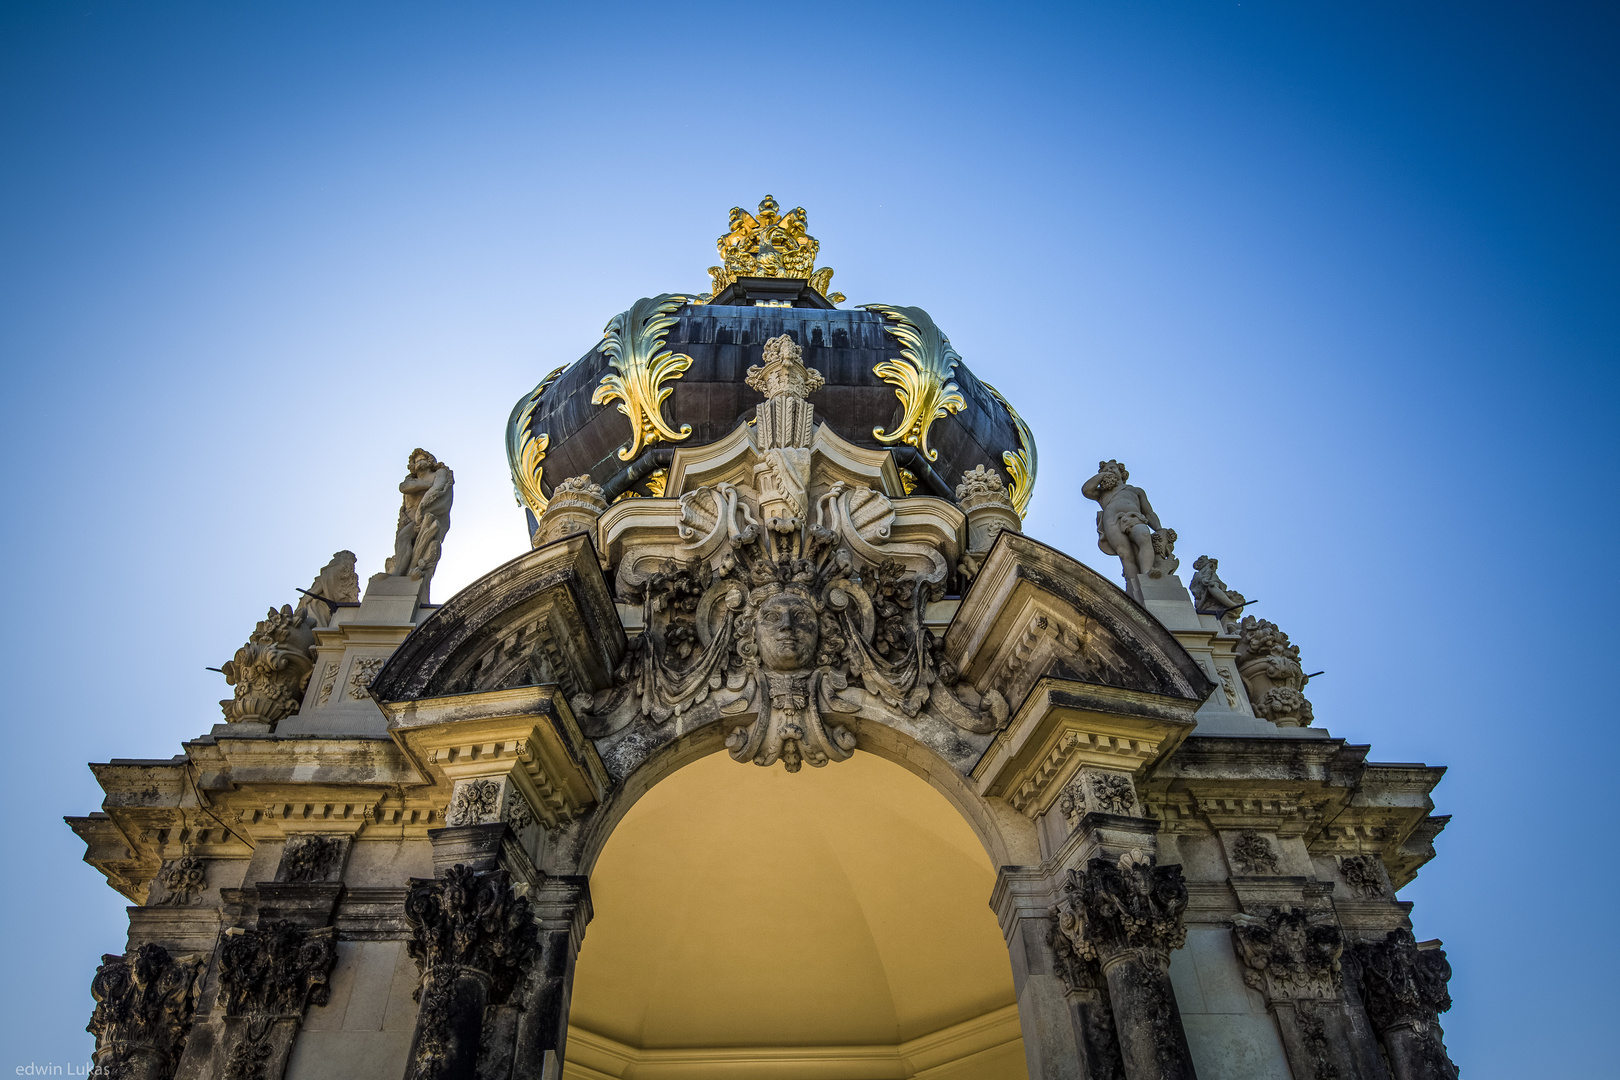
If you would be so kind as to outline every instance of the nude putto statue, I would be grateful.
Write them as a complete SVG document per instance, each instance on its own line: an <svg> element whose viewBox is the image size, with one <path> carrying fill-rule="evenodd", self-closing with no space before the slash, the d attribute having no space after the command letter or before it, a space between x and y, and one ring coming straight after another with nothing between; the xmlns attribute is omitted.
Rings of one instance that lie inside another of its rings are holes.
<svg viewBox="0 0 1620 1080"><path fill-rule="evenodd" d="M409 475L398 485L403 498L397 525L395 555L385 563L385 572L394 576L404 576L422 583L421 597L426 600L428 587L442 552L442 542L449 528L454 478L450 468L423 449L417 447L408 459Z"/></svg>
<svg viewBox="0 0 1620 1080"><path fill-rule="evenodd" d="M1220 619L1224 633L1235 634L1244 607L1247 602L1243 594L1229 589L1217 573L1218 559L1202 554L1194 562L1194 574L1189 585L1195 607L1199 612L1215 615Z"/></svg>
<svg viewBox="0 0 1620 1080"><path fill-rule="evenodd" d="M1127 483L1129 472L1118 460L1100 461L1097 474L1083 483L1082 494L1100 504L1097 516L1098 547L1103 553L1120 557L1126 581L1141 575L1160 577L1167 573L1173 573L1178 563L1173 554L1175 535L1173 530L1164 530L1143 489Z"/></svg>

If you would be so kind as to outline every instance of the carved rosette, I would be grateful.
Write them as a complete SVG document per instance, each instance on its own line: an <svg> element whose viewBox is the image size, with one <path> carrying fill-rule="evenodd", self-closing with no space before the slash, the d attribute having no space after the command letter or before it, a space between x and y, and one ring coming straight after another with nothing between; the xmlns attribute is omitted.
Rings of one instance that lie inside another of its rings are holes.
<svg viewBox="0 0 1620 1080"><path fill-rule="evenodd" d="M1233 917L1235 946L1245 965L1244 978L1249 986L1266 994L1269 1000L1332 1000L1341 996L1340 959L1344 945L1342 933L1331 913L1308 913L1298 908L1274 908L1263 917L1241 914Z"/></svg>
<svg viewBox="0 0 1620 1080"><path fill-rule="evenodd" d="M97 1004L86 1030L95 1036L94 1062L104 1075L152 1080L164 1080L173 1075L192 1022L196 1001L196 983L202 962L200 958L176 959L161 945L148 943L127 955L104 955L91 984L91 994Z"/></svg>
<svg viewBox="0 0 1620 1080"><path fill-rule="evenodd" d="M301 613L295 613L291 605L283 605L280 610L270 609L265 619L257 623L247 643L221 668L228 684L235 688L235 697L219 702L227 722L257 721L272 724L298 711L313 667L314 633Z"/></svg>
<svg viewBox="0 0 1620 1080"><path fill-rule="evenodd" d="M477 1048L460 1046L457 1039L466 1026L456 1023L458 1005L466 1005L457 993L457 981L470 978L486 989L481 1002L475 1002L480 1017L484 1006L503 1004L511 997L537 950L537 931L528 901L516 896L504 869L480 874L459 863L437 879L411 879L404 912L412 933L407 947L422 977L416 995L420 1005L410 1075L418 1080L436 1078L450 1061L476 1055Z"/></svg>
<svg viewBox="0 0 1620 1080"><path fill-rule="evenodd" d="M1167 970L1170 953L1184 944L1186 933L1183 917L1189 898L1180 865L1156 866L1152 857L1134 849L1115 860L1092 858L1084 870L1071 870L1064 886L1064 901L1059 907L1059 927L1080 956L1107 964L1120 953L1133 952L1152 957Z"/></svg>
<svg viewBox="0 0 1620 1080"><path fill-rule="evenodd" d="M1370 1021L1383 1038L1390 1057L1408 1066L1403 1074L1423 1080L1454 1080L1458 1072L1446 1052L1438 1017L1452 1006L1447 985L1452 972L1443 948L1420 948L1409 930L1399 929L1390 932L1382 941L1357 944L1354 953L1360 969L1362 998Z"/></svg>
<svg viewBox="0 0 1620 1080"><path fill-rule="evenodd" d="M1236 655L1239 671L1257 715L1280 726L1308 726L1315 717L1310 703L1302 691L1307 681L1299 657L1299 650L1274 623L1246 615L1239 625Z"/></svg>

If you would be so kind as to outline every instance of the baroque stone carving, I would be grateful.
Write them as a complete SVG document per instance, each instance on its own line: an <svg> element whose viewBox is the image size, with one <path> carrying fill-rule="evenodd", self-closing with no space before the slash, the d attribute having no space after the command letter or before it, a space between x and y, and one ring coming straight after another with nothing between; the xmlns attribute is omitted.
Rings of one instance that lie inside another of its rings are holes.
<svg viewBox="0 0 1620 1080"><path fill-rule="evenodd" d="M1280 873L1278 856L1270 841L1253 829L1244 829L1231 844L1232 858L1242 874L1249 875L1276 875Z"/></svg>
<svg viewBox="0 0 1620 1080"><path fill-rule="evenodd" d="M329 703L332 693L335 688L339 664L334 660L328 660L324 665L317 698L317 705L324 705Z"/></svg>
<svg viewBox="0 0 1620 1080"><path fill-rule="evenodd" d="M158 882L164 891L164 897L157 903L179 906L187 906L199 903L206 888L206 861L197 855L185 855L179 858L164 863L157 876Z"/></svg>
<svg viewBox="0 0 1620 1080"><path fill-rule="evenodd" d="M319 628L330 625L334 609L330 604L322 603L317 597L337 603L352 603L360 600L360 587L356 567L356 556L352 551L342 550L334 554L328 564L320 570L308 590L313 596L304 595L297 605L297 610L301 612Z"/></svg>
<svg viewBox="0 0 1620 1080"><path fill-rule="evenodd" d="M196 1001L196 982L202 962L200 958L177 960L161 945L148 943L125 955L104 955L92 981L91 992L96 1006L86 1030L95 1036L94 1061L101 1075L152 1080L164 1080L173 1075L192 1022Z"/></svg>
<svg viewBox="0 0 1620 1080"><path fill-rule="evenodd" d="M1218 559L1205 555L1200 555L1193 564L1194 572L1189 584L1195 607L1199 612L1218 616L1225 633L1234 634L1238 632L1238 623L1247 602L1242 594L1228 589L1217 573Z"/></svg>
<svg viewBox="0 0 1620 1080"><path fill-rule="evenodd" d="M227 1016L260 1019L300 1018L307 1005L325 1006L330 996L328 978L336 957L335 928L304 929L286 920L275 920L238 933L227 931L220 948L219 974Z"/></svg>
<svg viewBox="0 0 1620 1080"><path fill-rule="evenodd" d="M1340 857L1339 862L1340 872L1347 886L1358 895L1368 898L1375 898L1386 895L1387 891L1383 874L1378 856L1369 854Z"/></svg>
<svg viewBox="0 0 1620 1080"><path fill-rule="evenodd" d="M1447 986L1452 971L1442 948L1420 948L1409 930L1399 929L1389 932L1382 941L1358 944L1354 950L1360 970L1362 998L1373 1026L1384 1037L1386 1052L1397 1061L1397 1075L1418 1077L1422 1080L1455 1080L1457 1072L1444 1047L1438 1015L1450 1009L1451 1000ZM1400 1063L1409 1067L1400 1072Z"/></svg>
<svg viewBox="0 0 1620 1080"><path fill-rule="evenodd" d="M1170 953L1184 944L1186 933L1183 916L1189 898L1180 865L1157 866L1147 854L1135 849L1112 861L1103 857L1092 858L1084 870L1071 870L1064 886L1064 902L1059 909L1059 927L1081 957L1106 960L1111 953L1132 949L1149 951L1167 966Z"/></svg>
<svg viewBox="0 0 1620 1080"><path fill-rule="evenodd" d="M593 533L596 521L608 504L602 487L592 482L589 474L563 479L554 488L548 505L531 539L532 545L536 547L576 533Z"/></svg>
<svg viewBox="0 0 1620 1080"><path fill-rule="evenodd" d="M285 882L300 883L326 881L342 856L343 838L313 834L294 834L287 839L279 865L278 879Z"/></svg>
<svg viewBox="0 0 1620 1080"><path fill-rule="evenodd" d="M461 781L455 784L445 819L446 826L463 826L487 823L499 820L503 783L497 779L485 777Z"/></svg>
<svg viewBox="0 0 1620 1080"><path fill-rule="evenodd" d="M646 446L659 441L678 442L691 436L690 424L676 429L662 417L662 406L674 389L663 384L678 378L693 364L690 356L673 353L664 346L668 331L675 323L674 313L691 300L685 296L662 293L656 297L639 299L626 311L612 317L605 329L600 351L608 357L614 372L603 376L590 401L596 406L618 402L617 409L630 421L630 440L617 452L620 460L632 460Z"/></svg>
<svg viewBox="0 0 1620 1080"><path fill-rule="evenodd" d="M488 987L488 1005L504 1004L511 996L537 949L537 931L527 900L517 897L503 869L480 874L459 863L435 879L411 879L404 912L412 934L406 946L422 978L415 997L420 1003L410 1075L418 1080L432 1080L451 1058L469 1049L456 1046L463 1025L456 1025L456 980L466 974Z"/></svg>
<svg viewBox="0 0 1620 1080"><path fill-rule="evenodd" d="M1241 914L1233 916L1235 946L1245 966L1244 979L1248 985L1272 999L1337 999L1340 991L1340 959L1344 946L1343 935L1331 913L1308 913L1296 907L1274 908L1263 917Z"/></svg>
<svg viewBox="0 0 1620 1080"><path fill-rule="evenodd" d="M1136 797L1130 777L1118 772L1083 769L1065 786L1059 798L1058 806L1071 828L1077 827L1080 819L1088 811L1127 815L1132 814L1136 805Z"/></svg>
<svg viewBox="0 0 1620 1080"><path fill-rule="evenodd" d="M1299 649L1289 642L1288 635L1269 621L1246 615L1239 624L1236 654L1239 671L1257 715L1281 726L1308 726L1314 718L1310 703L1301 692L1307 680L1299 659Z"/></svg>
<svg viewBox="0 0 1620 1080"><path fill-rule="evenodd" d="M1174 556L1175 532L1164 528L1142 489L1128 484L1129 472L1118 460L1099 461L1098 472L1082 485L1082 495L1099 503L1100 507L1096 519L1099 551L1120 557L1126 581L1141 575L1158 578L1175 571L1180 562Z"/></svg>
<svg viewBox="0 0 1620 1080"><path fill-rule="evenodd" d="M877 376L893 386L902 407L902 416L891 432L875 427L872 436L884 444L902 443L917 447L929 461L937 460L938 452L929 446L928 433L933 421L964 410L966 403L957 385L949 381L962 358L925 310L919 308L867 303L863 308L880 314L887 322L886 330L901 343L901 358L882 361L872 368Z"/></svg>
<svg viewBox="0 0 1620 1080"><path fill-rule="evenodd" d="M980 465L964 473L955 493L958 502L967 516L968 545L958 564L959 571L968 579L974 577L998 535L1008 529L1017 530L1022 523L999 474Z"/></svg>
<svg viewBox="0 0 1620 1080"><path fill-rule="evenodd" d="M1085 1043L1087 1080L1125 1080L1126 1073L1117 1038L1108 986L1097 962L1080 956L1058 925L1059 911L1052 909L1047 944L1052 951L1054 968L1072 999L1078 999L1081 1034Z"/></svg>
<svg viewBox="0 0 1620 1080"><path fill-rule="evenodd" d="M369 696L369 685L386 663L387 657L360 657L355 659L351 666L348 684L348 697L352 700L366 700Z"/></svg>
<svg viewBox="0 0 1620 1080"><path fill-rule="evenodd" d="M313 667L312 650L314 639L310 621L287 604L278 610L270 608L265 619L258 622L247 643L221 668L228 684L235 688L235 697L219 702L227 722L261 722L273 724L298 711Z"/></svg>
<svg viewBox="0 0 1620 1080"><path fill-rule="evenodd" d="M780 760L789 771L847 759L857 744L853 733L833 719L875 702L908 718L929 705L948 722L975 733L993 730L1006 720L1006 703L998 693L956 689L956 671L939 660L939 643L921 623L926 603L940 594L948 568L934 545L890 541L894 505L877 490L838 479L811 499L810 446L814 432L810 407L803 398L821 377L803 368L800 349L787 338L767 342L767 364L750 372L751 384L774 395L758 407L754 436L760 454L751 486L723 482L686 492L681 498L681 557L625 558L617 572L620 596L642 602L644 631L628 651L609 692L575 696L574 709L594 731L627 701L642 718L659 725L701 708L707 718L753 713L754 721L733 727L725 742L734 759L768 766Z"/></svg>
<svg viewBox="0 0 1620 1080"><path fill-rule="evenodd" d="M422 582L423 599L442 553L442 544L450 526L454 479L451 469L425 450L417 447L408 458L408 476L398 485L403 498L396 528L395 553L385 564L385 573Z"/></svg>
<svg viewBox="0 0 1620 1080"><path fill-rule="evenodd" d="M981 384L1007 412L1014 423L1020 439L1020 448L1016 451L1003 451L1003 461L1012 482L1007 493L1020 519L1027 515L1028 506L1032 496L1038 467L1037 450L1032 431L1022 417L994 387L981 380Z"/></svg>
<svg viewBox="0 0 1620 1080"><path fill-rule="evenodd" d="M816 270L814 264L819 251L819 242L807 232L807 214L803 207L797 207L785 214L780 213L779 203L769 194L759 204L756 215L735 206L730 213L728 232L716 241L723 265L707 268L711 279L711 291L700 296L697 302L706 304L740 277L803 278L816 291L835 304L845 301L843 293L829 292L833 269L825 267Z"/></svg>

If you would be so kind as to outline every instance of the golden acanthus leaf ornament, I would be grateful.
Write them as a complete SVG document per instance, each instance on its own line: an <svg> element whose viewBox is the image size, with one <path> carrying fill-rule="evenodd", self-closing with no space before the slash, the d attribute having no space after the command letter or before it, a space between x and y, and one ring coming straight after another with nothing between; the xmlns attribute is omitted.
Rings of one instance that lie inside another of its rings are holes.
<svg viewBox="0 0 1620 1080"><path fill-rule="evenodd" d="M900 342L902 359L884 360L873 367L874 374L893 386L905 412L892 432L873 428L874 437L883 444L903 443L917 447L929 461L937 460L938 452L928 445L929 428L935 420L962 411L966 404L958 386L949 380L961 358L928 314L922 308L867 304L863 308L881 315L887 322L886 331Z"/></svg>
<svg viewBox="0 0 1620 1080"><path fill-rule="evenodd" d="M1016 451L1005 451L1002 456L1011 480L1007 493L1021 519L1025 517L1032 496L1037 470L1037 454L1035 441L1031 429L1003 395L988 383L981 383L1006 410L1016 427L1020 441L1020 449Z"/></svg>
<svg viewBox="0 0 1620 1080"><path fill-rule="evenodd" d="M828 292L834 270L825 266L817 270L814 266L820 243L807 232L807 214L803 207L797 207L783 215L774 196L766 195L754 215L739 207L731 209L728 232L716 241L723 265L708 268L713 288L698 298L699 303L708 303L740 277L805 278L813 289L835 304L845 301L844 294Z"/></svg>
<svg viewBox="0 0 1620 1080"><path fill-rule="evenodd" d="M662 416L662 405L674 389L663 384L678 378L694 363L690 356L673 353L665 347L666 332L677 322L673 313L692 300L683 295L661 294L656 297L639 299L629 310L613 317L606 326L601 351L609 357L613 372L603 377L590 399L595 406L618 402L617 409L631 421L631 440L617 452L620 460L631 460L646 446L659 441L677 442L690 437L692 430L689 424L675 430Z"/></svg>
<svg viewBox="0 0 1620 1080"><path fill-rule="evenodd" d="M541 485L543 471L542 464L549 445L549 434L532 432L530 426L533 415L544 394L566 369L568 365L558 367L544 378L532 393L518 403L509 419L507 434L507 452L517 500L538 518L549 504Z"/></svg>

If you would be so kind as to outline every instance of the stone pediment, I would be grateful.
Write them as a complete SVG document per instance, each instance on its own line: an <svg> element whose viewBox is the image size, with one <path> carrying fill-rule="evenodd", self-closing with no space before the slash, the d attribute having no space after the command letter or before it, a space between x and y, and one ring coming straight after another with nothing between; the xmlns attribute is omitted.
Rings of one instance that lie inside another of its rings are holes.
<svg viewBox="0 0 1620 1080"><path fill-rule="evenodd" d="M945 636L944 657L959 670L963 680L983 691L998 690L1015 710L1043 676L1200 703L1216 687L1169 630L1130 597L1087 566L1023 534L1002 532L967 592Z"/></svg>
<svg viewBox="0 0 1620 1080"><path fill-rule="evenodd" d="M393 655L370 686L373 698L385 703L556 682L567 694L589 693L608 685L626 647L626 638L591 540L581 533L550 543L512 560L468 586L421 624Z"/></svg>

